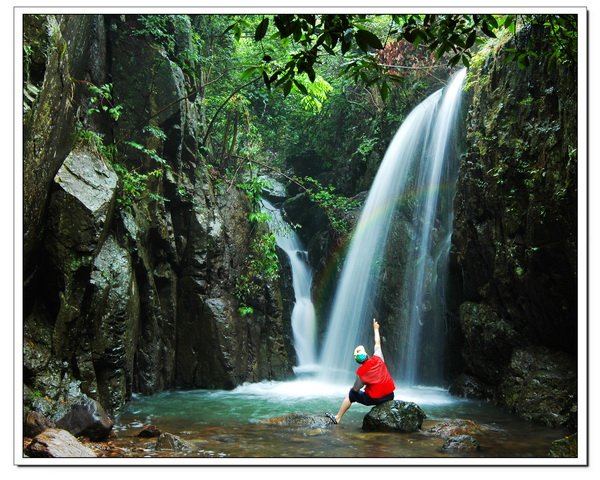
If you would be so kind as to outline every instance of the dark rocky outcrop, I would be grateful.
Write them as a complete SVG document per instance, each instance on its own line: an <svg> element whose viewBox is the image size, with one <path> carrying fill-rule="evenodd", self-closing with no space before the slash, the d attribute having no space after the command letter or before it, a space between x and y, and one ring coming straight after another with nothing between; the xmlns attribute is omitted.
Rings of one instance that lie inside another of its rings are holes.
<svg viewBox="0 0 600 480"><path fill-rule="evenodd" d="M393 400L378 405L372 408L363 419L362 429L369 431L392 431L402 433L409 433L417 431L421 428L423 421L426 417L425 413L419 406L412 402L406 402L399 400Z"/></svg>
<svg viewBox="0 0 600 480"><path fill-rule="evenodd" d="M543 39L542 26L526 27L506 44L496 46L481 66L472 71L466 127L465 153L460 168L455 205L453 252L457 267L454 282L462 302L458 315L464 339L462 349L464 374L477 379L485 388L477 388L475 394L494 398L523 417L551 425L574 427L576 404L576 362L578 326L577 269L577 69L572 63L551 65L548 54L549 43ZM530 68L520 69L515 62L505 63L511 49L531 41L537 56ZM533 400L533 390L540 388L539 397ZM470 395L468 389L457 387L465 395ZM556 402L548 401L552 389ZM491 395L488 386L496 391Z"/></svg>

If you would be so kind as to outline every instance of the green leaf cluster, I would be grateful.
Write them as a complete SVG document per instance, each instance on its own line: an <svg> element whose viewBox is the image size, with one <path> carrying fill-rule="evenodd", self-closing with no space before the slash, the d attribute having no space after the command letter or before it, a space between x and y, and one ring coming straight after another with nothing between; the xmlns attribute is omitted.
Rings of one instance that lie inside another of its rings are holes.
<svg viewBox="0 0 600 480"><path fill-rule="evenodd" d="M122 105L113 105L112 100L112 84L106 84L98 86L87 82L88 88L92 95L89 99L92 105L88 110L88 114L105 112L103 113L108 113L113 120L118 120L121 115L123 107Z"/></svg>

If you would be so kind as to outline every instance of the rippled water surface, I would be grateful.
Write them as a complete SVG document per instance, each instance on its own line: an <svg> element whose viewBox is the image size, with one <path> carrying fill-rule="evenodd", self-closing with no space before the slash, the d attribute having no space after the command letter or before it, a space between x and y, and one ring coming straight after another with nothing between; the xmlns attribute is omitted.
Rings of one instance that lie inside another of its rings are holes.
<svg viewBox="0 0 600 480"><path fill-rule="evenodd" d="M287 382L267 382L243 385L231 391L173 390L152 396L136 397L117 422L118 444L130 451L130 456L146 457L279 458L455 458L546 458L550 444L567 432L530 424L486 403L453 398L443 389L425 388L396 389L396 399L417 403L428 415L420 432L408 434L364 432L361 428L363 418L370 408L355 403L345 416L342 424L323 428L291 427L258 423L262 420L292 413L303 412L321 415L327 412L336 413L348 387L320 384L306 379ZM475 421L491 430L489 434L477 437L481 446L480 451L468 453L451 453L440 450L445 440L427 431L442 420L463 419ZM140 439L135 436L144 425L154 424L163 432L171 433L194 445L197 450L193 453L155 451L156 438Z"/></svg>

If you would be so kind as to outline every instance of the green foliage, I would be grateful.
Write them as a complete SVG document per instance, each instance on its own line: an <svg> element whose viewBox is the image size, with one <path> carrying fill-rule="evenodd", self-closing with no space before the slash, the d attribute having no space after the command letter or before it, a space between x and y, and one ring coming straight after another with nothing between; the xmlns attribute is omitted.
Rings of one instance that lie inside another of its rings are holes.
<svg viewBox="0 0 600 480"><path fill-rule="evenodd" d="M159 167L145 173L141 173L134 169L127 168L119 159L119 152L116 144L107 144L103 135L86 128L79 122L77 132L77 140L80 145L84 145L91 151L96 154L104 161L111 164L119 179L120 193L116 201L124 208L131 209L144 194L153 200L168 201L168 199L150 190L148 184L150 179L160 177L165 169L170 168L165 160L157 154L156 150L145 147L138 143L124 140L123 144L135 149L155 162ZM121 105L112 105L112 84L108 84L98 87L88 82L82 82L87 84L88 89L91 94L90 101L93 106L88 109L88 114L108 114L113 121L118 120L123 109ZM160 128L149 125L143 129L159 139L163 140L167 137Z"/></svg>
<svg viewBox="0 0 600 480"><path fill-rule="evenodd" d="M77 131L77 141L79 145L84 145L92 152L105 161L112 162L116 155L116 148L112 145L106 145L104 139L104 135L84 128L82 124L78 122Z"/></svg>
<svg viewBox="0 0 600 480"><path fill-rule="evenodd" d="M273 233L257 233L252 239L250 245L250 252L245 272L237 277L235 293L241 303L239 311L243 316L253 313L253 308L248 305L264 291L265 285L279 279L279 261L276 251L276 238ZM269 185L263 178L252 177L237 185L247 195L250 205L249 221L259 230L272 218L269 214L261 210L261 197L264 188Z"/></svg>
<svg viewBox="0 0 600 480"><path fill-rule="evenodd" d="M165 159L164 159L158 155L155 149L150 149L142 145L135 142L129 141L125 141L124 144L128 145L137 150L138 150L149 157L157 163L169 168Z"/></svg>
<svg viewBox="0 0 600 480"><path fill-rule="evenodd" d="M156 138L160 140L167 140L167 137L163 130L156 126L152 125L146 125L142 130L143 132L147 132L151 134Z"/></svg>
<svg viewBox="0 0 600 480"><path fill-rule="evenodd" d="M345 72L356 79L380 81L382 96L386 97L389 92L385 70L381 68L373 52L384 48L383 35L376 30L381 28L381 17L387 22L386 37L405 40L416 45L424 45L440 59L447 54L453 54L448 60L448 66L455 66L460 63L469 66L470 51L479 35L494 36L493 29L499 27L494 15L406 15L372 16L361 14L278 14L271 17L264 17L255 28L253 37L256 42L279 39L284 48L293 40L294 48L284 61L276 62L272 55L265 55L261 66L254 66L246 71L246 76L257 73L261 75L267 88L280 85L288 95L298 75L304 74L313 82L316 78L315 68L326 55L349 55L350 60L345 63ZM243 29L248 27L248 21L240 18L229 27L241 39ZM391 74L388 79L394 81L398 79Z"/></svg>
<svg viewBox="0 0 600 480"><path fill-rule="evenodd" d="M171 29L172 21L173 20L171 15L140 15L138 19L141 26L138 30L134 31L134 35L146 35L153 39L157 43L164 47L169 54L174 54L176 43L175 36Z"/></svg>
<svg viewBox="0 0 600 480"><path fill-rule="evenodd" d="M377 15L351 14L277 14L270 16L264 16L254 28L253 39L261 44L281 40L281 48L291 51L287 58L278 60L270 53L263 56L263 63L249 68L246 72L247 76L260 74L267 88L282 87L285 96L290 93L297 77L303 73L313 82L316 78L316 69L326 56L342 55L347 58L343 72L356 80L378 83L382 98L387 99L390 89L389 82L397 82L401 78L378 62L378 56L373 53L383 51L388 41L405 41L417 46L423 46L434 55L437 61L442 61L450 67L462 66L470 67L473 51L487 39L496 38L498 32L506 31L514 35L520 22L544 25L549 32L548 39L552 46L551 61L575 61L577 32L575 15L518 15L462 14L423 15L409 14ZM524 69L537 54L531 44L514 50L508 61L515 61ZM239 40L244 30L249 28L250 22L245 18L239 17L229 28Z"/></svg>
<svg viewBox="0 0 600 480"><path fill-rule="evenodd" d="M251 177L242 182L237 184L238 188L244 191L249 201L252 213L256 214L259 209L260 211L260 204L263 192L267 188L272 186L268 181L263 178L257 177Z"/></svg>
<svg viewBox="0 0 600 480"><path fill-rule="evenodd" d="M575 64L577 56L577 20L575 15L507 15L503 26L509 25L510 32L515 33L517 22L521 22L544 27L547 33L546 42L550 47L544 46L545 54L549 59L551 65L564 64L568 63ZM521 69L529 68L531 60L539 57L539 52L536 51L537 47L531 38L525 45L507 49L511 54L504 60L508 62L516 62Z"/></svg>
<svg viewBox="0 0 600 480"><path fill-rule="evenodd" d="M88 88L92 95L90 101L92 105L88 110L88 114L104 112L109 114L114 121L118 120L122 112L123 106L121 105L113 105L112 100L112 84L107 84L99 86L88 83Z"/></svg>
<svg viewBox="0 0 600 480"><path fill-rule="evenodd" d="M310 199L321 207L326 214L335 232L341 234L347 233L348 227L345 217L347 213L357 208L361 203L346 197L334 194L335 188L332 186L325 187L312 177L306 177L302 179L297 179L299 183L303 186L308 194Z"/></svg>

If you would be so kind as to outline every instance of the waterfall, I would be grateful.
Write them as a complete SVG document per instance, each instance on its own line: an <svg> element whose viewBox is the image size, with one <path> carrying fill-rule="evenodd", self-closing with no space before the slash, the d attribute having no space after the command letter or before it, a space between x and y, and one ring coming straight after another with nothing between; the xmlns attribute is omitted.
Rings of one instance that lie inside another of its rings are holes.
<svg viewBox="0 0 600 480"><path fill-rule="evenodd" d="M297 371L310 370L317 364L316 341L316 319L314 307L311 297L312 273L309 265L307 252L302 247L299 237L291 227L282 219L281 212L270 203L263 199L262 203L265 209L271 215L270 226L276 237L277 245L288 255L291 265L293 285L295 300L291 321L294 341L294 346L297 357Z"/></svg>
<svg viewBox="0 0 600 480"><path fill-rule="evenodd" d="M411 239L409 244L394 244L392 248L407 250L402 288L396 295L403 299L402 327L393 329L383 319L379 319L384 339L384 352L391 371L400 383L413 384L426 375L421 371L421 352L437 355L440 344L425 348L424 342L434 340L422 332L425 324L445 322L445 303L431 301L438 295L443 295L451 230L453 189L456 179L448 178L457 170L448 165L456 157L453 145L455 121L460 107L460 95L466 73L463 69L454 76L446 87L432 94L414 109L402 124L388 148L375 178L353 234L334 298L320 360L323 381L348 382L353 377L356 365L352 358L353 348L362 343L372 354L373 336L371 327L373 319L377 314L376 301L381 282L382 270L390 229L398 224L399 211L408 220L406 229ZM392 345L396 351L386 351L386 346ZM396 338L388 338L392 331L396 331ZM444 198L439 195L443 182ZM428 327L428 332L441 329Z"/></svg>

